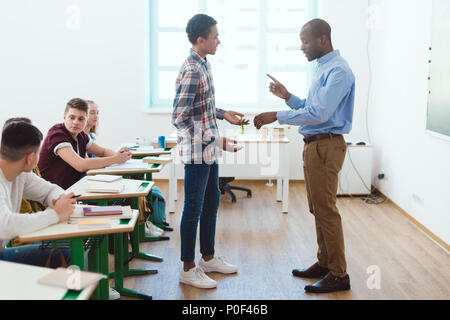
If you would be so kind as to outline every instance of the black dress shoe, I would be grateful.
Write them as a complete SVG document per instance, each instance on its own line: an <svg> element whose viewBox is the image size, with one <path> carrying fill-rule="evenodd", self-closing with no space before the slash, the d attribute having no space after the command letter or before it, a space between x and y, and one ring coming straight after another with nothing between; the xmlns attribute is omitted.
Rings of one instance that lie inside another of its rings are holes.
<svg viewBox="0 0 450 320"><path fill-rule="evenodd" d="M169 226L164 225L163 227L162 225L162 229L165 231L173 231L173 228Z"/></svg>
<svg viewBox="0 0 450 320"><path fill-rule="evenodd" d="M330 271L323 279L311 285L305 286L305 291L311 293L327 293L331 292L338 291L350 290L350 280L348 274L344 277L340 278L340 277L333 276Z"/></svg>
<svg viewBox="0 0 450 320"><path fill-rule="evenodd" d="M294 269L292 272L294 276L305 278L322 278L329 273L329 269L320 266L316 263L307 269Z"/></svg>

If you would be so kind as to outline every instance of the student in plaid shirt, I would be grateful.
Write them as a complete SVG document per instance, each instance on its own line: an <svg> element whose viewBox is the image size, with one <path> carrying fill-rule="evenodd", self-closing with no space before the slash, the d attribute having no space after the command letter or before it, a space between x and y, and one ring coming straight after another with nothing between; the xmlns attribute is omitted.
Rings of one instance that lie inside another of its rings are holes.
<svg viewBox="0 0 450 320"><path fill-rule="evenodd" d="M217 213L220 197L217 159L221 154L221 150L235 152L240 149L235 140L228 139L219 135L216 119L224 119L235 125L248 125L248 120L243 119L244 115L233 111L226 111L215 107L214 87L210 64L205 56L215 54L219 44L217 23L213 18L203 14L198 14L189 20L186 30L189 40L193 44L189 56L181 67L176 83L176 94L172 119L172 123L178 130L178 144L181 159L185 165L185 200L183 214L180 228L181 238L181 259L184 263L180 276L180 282L200 288L215 288L218 284L204 273L206 272L237 273L237 267L228 263L221 257L215 257L214 243ZM197 268L194 261L197 227L200 220L200 250L202 257Z"/></svg>

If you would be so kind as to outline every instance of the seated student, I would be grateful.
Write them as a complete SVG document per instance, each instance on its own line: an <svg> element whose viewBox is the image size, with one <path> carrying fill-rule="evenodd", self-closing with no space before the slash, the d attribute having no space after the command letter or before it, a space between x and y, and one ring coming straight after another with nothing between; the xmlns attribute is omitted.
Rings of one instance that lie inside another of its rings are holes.
<svg viewBox="0 0 450 320"><path fill-rule="evenodd" d="M90 137L93 142L97 141L96 140L97 131L98 125L98 120L99 110L97 105L94 101L90 100L86 100L87 104L88 102L89 110L88 117L86 125L83 131ZM96 157L92 154L88 154L89 159L90 158L94 158Z"/></svg>
<svg viewBox="0 0 450 320"><path fill-rule="evenodd" d="M13 248L5 248L8 242L13 238L19 235L29 233L68 219L74 210L75 199L72 199L73 193L65 195L63 189L56 185L48 182L31 172L37 164L39 157L40 145L43 137L41 132L34 126L25 122L12 122L3 129L0 148L0 260L2 260L39 266L44 266L49 255L51 249L41 249L39 244L22 246ZM31 215L19 214L22 198L34 200L50 207L45 210ZM59 255L53 255L50 267L60 267ZM70 250L62 250L66 260L70 264Z"/></svg>
<svg viewBox="0 0 450 320"><path fill-rule="evenodd" d="M22 199L20 213L30 213L37 212L45 210L45 206L44 206L40 203L35 201L24 199ZM3 129L9 124L13 122L24 122L29 124L33 124L29 118L21 117L14 117L16 118L11 118L7 120L4 124ZM36 174L37 176L41 177L41 175L38 166L35 166L32 170L32 172Z"/></svg>
<svg viewBox="0 0 450 320"><path fill-rule="evenodd" d="M45 210L45 206L40 203L36 201L26 199L22 199L21 205L20 208L20 213L32 213L39 212ZM16 118L11 118L6 121L3 127L3 129L9 124L13 122L25 122L29 124L33 124L29 118L21 117L14 117ZM19 241L16 239L12 239L11 244L13 247L32 243L23 243ZM39 177L41 177L39 170L39 169L36 165L32 170L33 174L34 173Z"/></svg>
<svg viewBox="0 0 450 320"><path fill-rule="evenodd" d="M97 133L98 126L99 112L98 105L94 101L90 100L86 100L89 106L89 110L87 122L85 127L83 131L90 137L93 142L95 142ZM173 231L173 229L165 220L165 213L162 213L163 222L159 223L160 226L157 226L152 223L153 219L153 215L151 221L146 221L145 228L146 236L159 236L163 235L164 231L163 230L169 231ZM152 204L152 195L148 195L147 200ZM95 156L91 154L86 155L90 158L95 158ZM153 191L160 190L154 187ZM152 194L154 195L154 191Z"/></svg>
<svg viewBox="0 0 450 320"><path fill-rule="evenodd" d="M44 140L41 151L38 165L43 178L66 189L81 179L80 174L89 170L103 168L115 164L121 164L132 158L128 148L123 148L116 152L112 150L104 148L98 145L83 131L86 124L88 113L88 105L86 101L82 99L76 98L68 102L65 110L63 123L54 125L48 132ZM85 158L86 152L94 154L97 158Z"/></svg>

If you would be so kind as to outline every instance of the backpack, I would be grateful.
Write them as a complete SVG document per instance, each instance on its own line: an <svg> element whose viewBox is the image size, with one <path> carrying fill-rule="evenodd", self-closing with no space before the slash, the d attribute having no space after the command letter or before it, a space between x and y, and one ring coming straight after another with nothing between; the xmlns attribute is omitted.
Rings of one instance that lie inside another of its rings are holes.
<svg viewBox="0 0 450 320"><path fill-rule="evenodd" d="M166 216L165 212L166 204L165 199L163 195L158 187L154 186L152 189L152 201L151 205L152 207L151 222L156 225L159 226L163 226L166 222Z"/></svg>

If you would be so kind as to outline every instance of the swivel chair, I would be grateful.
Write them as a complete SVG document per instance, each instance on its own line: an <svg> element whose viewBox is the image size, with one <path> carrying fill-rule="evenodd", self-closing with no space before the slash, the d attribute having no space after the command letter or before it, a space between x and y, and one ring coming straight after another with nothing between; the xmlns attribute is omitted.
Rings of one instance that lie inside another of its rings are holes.
<svg viewBox="0 0 450 320"><path fill-rule="evenodd" d="M232 202L235 203L236 201L236 197L234 193L230 190L240 190L246 192L247 192L247 197L250 198L252 197L252 193L250 189L242 187L232 185L228 184L236 179L233 177L220 177L219 180L219 188L222 195L226 193L230 194L232 199Z"/></svg>

